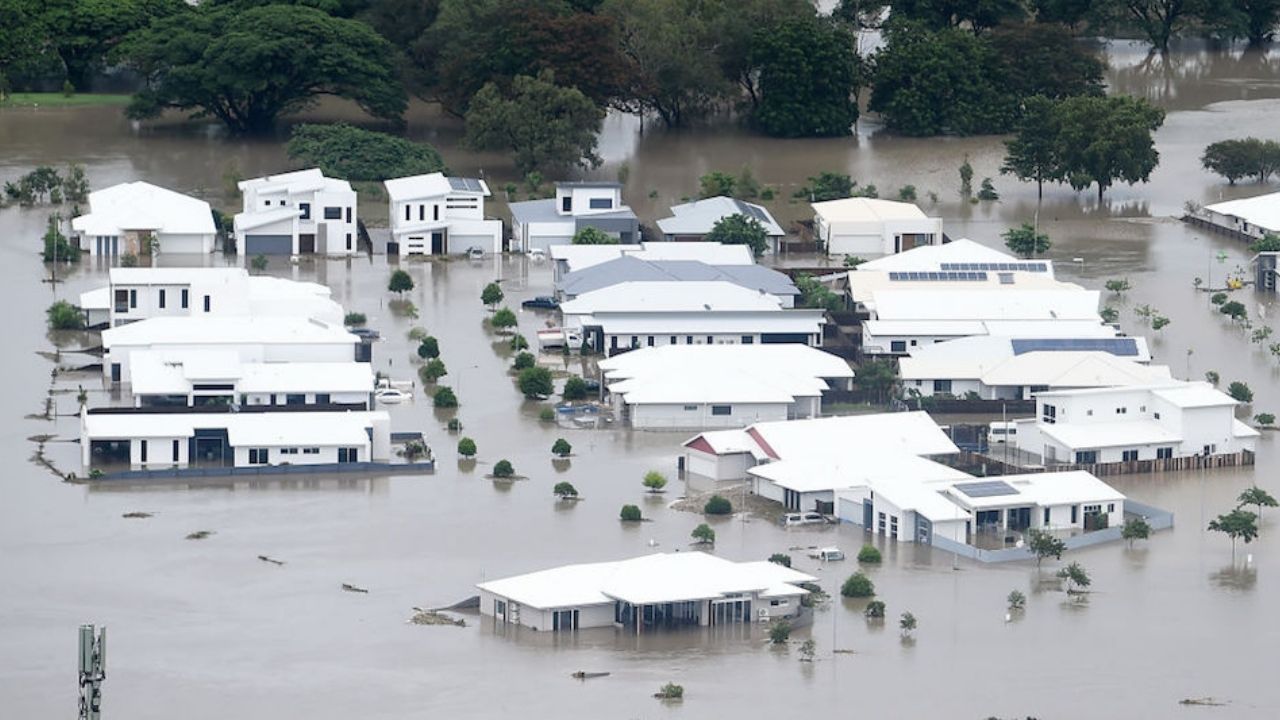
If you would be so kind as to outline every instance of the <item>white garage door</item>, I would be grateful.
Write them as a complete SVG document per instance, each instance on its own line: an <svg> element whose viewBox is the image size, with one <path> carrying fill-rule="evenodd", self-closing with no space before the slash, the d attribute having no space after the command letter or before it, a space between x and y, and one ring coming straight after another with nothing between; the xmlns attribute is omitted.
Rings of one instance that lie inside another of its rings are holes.
<svg viewBox="0 0 1280 720"><path fill-rule="evenodd" d="M691 473L697 474L709 478L717 479L718 465L717 459L700 452L695 452L691 451L686 453L686 470Z"/></svg>
<svg viewBox="0 0 1280 720"><path fill-rule="evenodd" d="M880 235L849 234L832 234L828 250L828 254L859 255L878 255L884 253L883 242Z"/></svg>

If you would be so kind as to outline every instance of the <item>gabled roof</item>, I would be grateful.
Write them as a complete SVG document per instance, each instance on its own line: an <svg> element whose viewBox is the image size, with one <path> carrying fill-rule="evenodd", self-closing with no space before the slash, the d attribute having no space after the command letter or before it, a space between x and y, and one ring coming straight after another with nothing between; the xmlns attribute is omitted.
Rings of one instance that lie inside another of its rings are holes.
<svg viewBox="0 0 1280 720"><path fill-rule="evenodd" d="M752 290L762 291L779 296L798 295L799 291L787 275L760 265L736 265L718 266L695 260L645 260L632 254L624 254L616 258L568 273L557 284L557 289L571 297L625 282L674 281L725 281Z"/></svg>
<svg viewBox="0 0 1280 720"><path fill-rule="evenodd" d="M574 299L561 305L560 310L565 316L612 312L644 312L649 313L702 311L777 310L781 312L781 304L778 297L761 291L748 289L726 281L689 282L659 281L655 282L622 282L579 295Z"/></svg>
<svg viewBox="0 0 1280 720"><path fill-rule="evenodd" d="M155 231L170 234L189 234L212 235L215 231L210 205L204 201L142 181L117 184L89 194L90 213L74 218L72 228L87 235L111 235L123 230Z"/></svg>
<svg viewBox="0 0 1280 720"><path fill-rule="evenodd" d="M958 239L948 243L937 245L918 246L910 250L863 263L851 272L876 271L940 271L942 263L1009 262L1020 262L1019 258L1001 251L990 248L968 239Z"/></svg>
<svg viewBox="0 0 1280 720"><path fill-rule="evenodd" d="M625 255L649 261L676 260L694 260L717 266L734 265L754 265L756 260L746 245L728 245L712 242L643 242L638 245L553 245L550 250L550 258L564 262L572 272ZM554 201L528 201L528 203L512 203L514 215L516 205L524 206L530 203L552 203L549 207L554 215Z"/></svg>
<svg viewBox="0 0 1280 720"><path fill-rule="evenodd" d="M969 480L973 478L963 472L926 458L904 453L880 453L870 450L845 459L800 459L763 463L747 470L749 474L769 481L781 487L798 492L820 492L865 485L875 481L910 481Z"/></svg>
<svg viewBox="0 0 1280 720"><path fill-rule="evenodd" d="M780 237L786 234L767 209L762 206L723 196L717 196L679 205L671 206L672 216L658 220L657 224L664 234L673 235L703 235L711 231L717 222L732 215L740 215L757 221L762 225L769 236Z"/></svg>
<svg viewBox="0 0 1280 720"><path fill-rule="evenodd" d="M390 202L397 202L422 198L444 197L453 194L467 194L487 197L491 195L489 189L484 180L469 178L454 178L446 176L441 172L385 180L384 183Z"/></svg>
<svg viewBox="0 0 1280 720"><path fill-rule="evenodd" d="M1280 191L1256 196L1206 205L1204 209L1215 213L1237 217L1251 224L1273 231L1280 231Z"/></svg>
<svg viewBox="0 0 1280 720"><path fill-rule="evenodd" d="M852 459L864 452L888 453L895 452L921 456L958 453L959 449L925 411L884 413L760 423L748 427L747 431L766 454L773 459L842 458Z"/></svg>
<svg viewBox="0 0 1280 720"><path fill-rule="evenodd" d="M1100 293L1095 290L994 290L986 289L964 290L929 289L925 290L886 289L874 292L876 319L884 321L897 320L945 320L968 321L997 320L1092 320L1100 322L1098 311Z"/></svg>
<svg viewBox="0 0 1280 720"><path fill-rule="evenodd" d="M1108 353L1095 351L1077 352L1073 351L1061 352L1038 351L1015 356L996 366L981 376L982 383L989 386L1028 386L1039 385L1070 388L1132 386L1172 380L1168 366L1149 366L1122 359Z"/></svg>
<svg viewBox="0 0 1280 720"><path fill-rule="evenodd" d="M1140 337L1072 338L1015 338L985 335L976 335L912 348L909 356L899 359L899 373L904 380L921 379L979 379L1014 357L1031 352L1059 352L1082 351L1109 352L1116 357L1143 364L1151 359L1145 338Z"/></svg>
<svg viewBox="0 0 1280 720"><path fill-rule="evenodd" d="M861 197L856 197L811 203L814 212L831 222L880 222L900 220L921 220L929 218L920 208L911 203Z"/></svg>
<svg viewBox="0 0 1280 720"><path fill-rule="evenodd" d="M319 168L310 168L245 180L238 183L238 187L242 193L255 192L262 194L270 194L284 192L291 194L299 194L323 190L340 191L351 191L351 185L347 180L325 177Z"/></svg>

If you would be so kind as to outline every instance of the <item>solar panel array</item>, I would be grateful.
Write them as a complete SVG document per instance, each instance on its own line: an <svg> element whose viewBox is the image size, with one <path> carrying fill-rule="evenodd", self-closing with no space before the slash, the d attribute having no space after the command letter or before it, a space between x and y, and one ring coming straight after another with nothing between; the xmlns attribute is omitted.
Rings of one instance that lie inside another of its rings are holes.
<svg viewBox="0 0 1280 720"><path fill-rule="evenodd" d="M1060 339L1035 338L1033 339L1015 339L1011 341L1014 354L1018 355L1039 351L1095 351L1106 352L1116 356L1136 357L1139 353L1136 338L1082 338Z"/></svg>
<svg viewBox="0 0 1280 720"><path fill-rule="evenodd" d="M890 281L928 281L932 282L959 281L986 281L988 277L986 272L937 272L931 271L909 272L904 271L900 272L889 272Z"/></svg>
<svg viewBox="0 0 1280 720"><path fill-rule="evenodd" d="M482 188L479 180L472 178L449 177L448 180L452 189L457 191L478 192L482 192Z"/></svg>
<svg viewBox="0 0 1280 720"><path fill-rule="evenodd" d="M1009 495L1017 495L1018 491L1004 481L982 481L978 482L957 484L953 487L971 498L993 497Z"/></svg>
<svg viewBox="0 0 1280 720"><path fill-rule="evenodd" d="M760 222L761 224L765 224L769 223L769 218L761 207L739 201L734 201L741 213Z"/></svg>
<svg viewBox="0 0 1280 720"><path fill-rule="evenodd" d="M1004 262L998 263L986 262L978 263L941 263L940 268L945 271L1012 271L1035 272L1048 272L1048 264L1043 262Z"/></svg>

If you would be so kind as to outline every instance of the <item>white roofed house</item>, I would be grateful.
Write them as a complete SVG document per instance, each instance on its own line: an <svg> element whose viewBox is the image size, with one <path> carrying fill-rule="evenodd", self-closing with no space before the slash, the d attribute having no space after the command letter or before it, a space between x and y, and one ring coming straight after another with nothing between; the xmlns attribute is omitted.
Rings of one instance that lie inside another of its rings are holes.
<svg viewBox="0 0 1280 720"><path fill-rule="evenodd" d="M678 243L656 242L644 242L632 245L581 245L563 244L551 246L549 252L553 265L553 279L559 283L568 273L582 270L626 256L649 262L678 261L696 261L719 267L755 265L755 259L750 249L744 245L729 245L711 242L684 242Z"/></svg>
<svg viewBox="0 0 1280 720"><path fill-rule="evenodd" d="M878 199L857 197L812 203L814 214L814 232L828 254L863 256L889 255L928 245L941 245L944 240L941 219L929 217L914 204Z"/></svg>
<svg viewBox="0 0 1280 720"><path fill-rule="evenodd" d="M1238 454L1248 459L1256 448L1259 432L1235 418L1236 401L1204 382L1171 381L1137 386L1043 392L1036 395L1036 418L1017 421L1016 442L1020 450L1042 457L1044 464L1075 464L1082 465Z"/></svg>
<svg viewBox="0 0 1280 720"><path fill-rule="evenodd" d="M620 416L636 429L675 429L739 427L756 422L817 416L826 390L847 389L854 375L848 363L841 358L798 344L774 345L669 345L637 350L598 362L606 387Z"/></svg>
<svg viewBox="0 0 1280 720"><path fill-rule="evenodd" d="M706 235L712 231L717 223L726 218L739 215L760 224L768 237L770 251L777 254L779 241L786 233L767 209L760 205L722 196L717 196L677 205L671 207L672 216L657 220L658 229L662 232L664 240L680 242L703 241Z"/></svg>
<svg viewBox="0 0 1280 720"><path fill-rule="evenodd" d="M1206 224L1215 229L1236 234L1251 241L1261 239L1268 234L1280 234L1280 192L1273 192L1257 196L1221 202L1204 206L1201 212L1188 217L1194 222Z"/></svg>
<svg viewBox="0 0 1280 720"><path fill-rule="evenodd" d="M114 268L110 270L108 287L104 288L109 325L116 326L156 317L197 317L206 316L239 317L256 316L309 318L332 324L342 324L344 313L340 305L331 299L331 289L322 284L289 280L270 276L251 276L244 268Z"/></svg>
<svg viewBox="0 0 1280 720"><path fill-rule="evenodd" d="M700 552L679 552L643 556L621 561L575 564L479 583L480 613L498 624L520 626L537 631L570 632L581 629L614 627L632 635L663 628L763 623L799 615L802 597L808 593L800 584L814 582L817 578L768 561L738 563Z"/></svg>
<svg viewBox="0 0 1280 720"><path fill-rule="evenodd" d="M624 255L565 274L555 283L557 299L563 303L583 294L626 282L699 282L722 281L777 297L784 308L793 308L800 291L788 276L770 268L755 264L714 265L695 260L646 260L631 254Z"/></svg>
<svg viewBox="0 0 1280 720"><path fill-rule="evenodd" d="M198 351L134 351L130 357L130 391L136 408L230 406L255 408L284 407L290 410L370 410L375 375L368 362L245 362L235 351L206 349Z"/></svg>
<svg viewBox="0 0 1280 720"><path fill-rule="evenodd" d="M570 244L576 232L586 227L594 227L617 239L621 245L633 245L640 242L639 224L635 213L623 201L621 184L616 182L596 181L557 182L555 198L514 202L509 205L512 217L511 251L526 252L536 250L547 251L553 246Z"/></svg>
<svg viewBox="0 0 1280 720"><path fill-rule="evenodd" d="M357 193L346 180L325 177L319 169L312 168L246 180L239 183L243 210L234 216L234 233L241 262L258 255L285 255L315 254L335 256L353 255L357 252L359 235Z"/></svg>
<svg viewBox="0 0 1280 720"><path fill-rule="evenodd" d="M388 195L391 240L400 256L463 254L475 246L488 253L502 253L502 221L485 218L484 200L492 195L487 184L483 179L451 177L438 172L384 181Z"/></svg>
<svg viewBox="0 0 1280 720"><path fill-rule="evenodd" d="M208 254L214 251L216 231L210 206L207 202L142 181L136 181L112 186L89 194L89 212L72 220L72 245L93 256L116 257L123 255L148 256L154 253L177 254Z"/></svg>

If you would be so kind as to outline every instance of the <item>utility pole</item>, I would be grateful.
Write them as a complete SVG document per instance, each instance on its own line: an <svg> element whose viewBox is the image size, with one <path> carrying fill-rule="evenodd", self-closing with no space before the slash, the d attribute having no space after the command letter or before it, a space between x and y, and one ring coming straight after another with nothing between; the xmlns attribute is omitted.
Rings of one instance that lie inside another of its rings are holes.
<svg viewBox="0 0 1280 720"><path fill-rule="evenodd" d="M102 627L95 636L95 629L92 624L80 625L79 635L79 720L100 720L101 692L101 685L105 677L105 654L106 626Z"/></svg>

